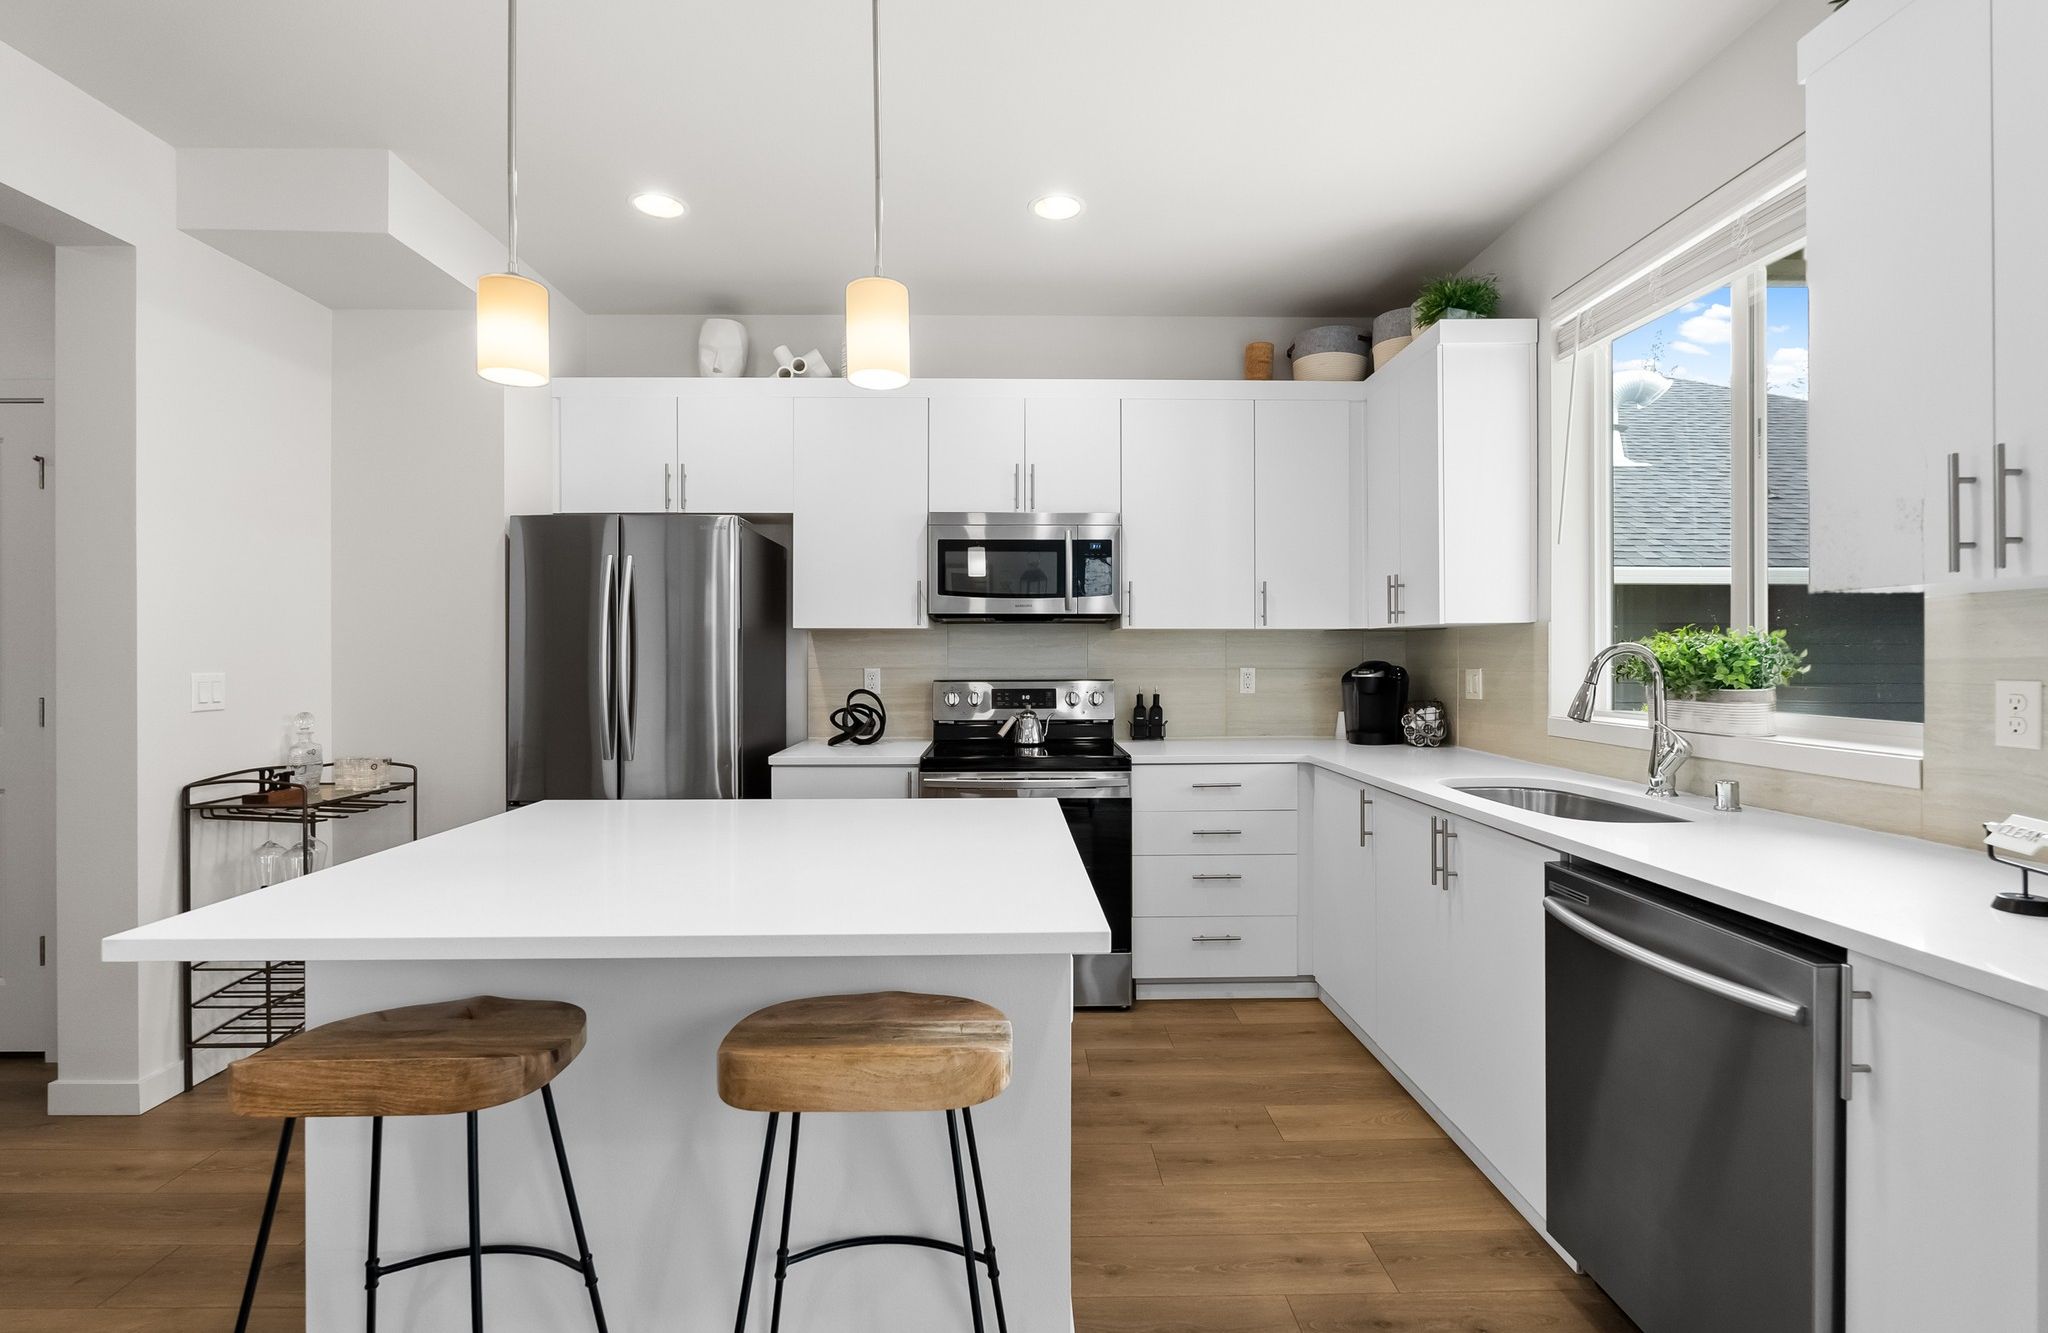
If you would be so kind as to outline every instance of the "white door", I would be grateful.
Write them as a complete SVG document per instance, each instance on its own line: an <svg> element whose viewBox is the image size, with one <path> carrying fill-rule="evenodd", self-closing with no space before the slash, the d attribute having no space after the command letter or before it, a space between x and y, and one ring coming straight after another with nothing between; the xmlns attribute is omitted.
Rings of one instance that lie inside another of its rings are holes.
<svg viewBox="0 0 2048 1333"><path fill-rule="evenodd" d="M930 401L929 508L936 512L1011 512L1029 508L1025 498L1025 402L1017 397L971 398L940 397Z"/></svg>
<svg viewBox="0 0 2048 1333"><path fill-rule="evenodd" d="M1351 404L1343 401L1267 401L1255 403L1255 557L1258 588L1258 625L1276 628L1345 628L1352 624L1352 583L1350 529Z"/></svg>
<svg viewBox="0 0 2048 1333"><path fill-rule="evenodd" d="M590 396L577 394L558 397L559 512L660 512L675 508L675 467L677 460L677 398L666 396Z"/></svg>
<svg viewBox="0 0 2048 1333"><path fill-rule="evenodd" d="M1476 1146L1540 1214L1546 1199L1545 976L1544 871L1554 852L1469 820L1445 816L1454 835L1446 841L1452 963L1444 998L1452 1045L1459 1051L1442 1106Z"/></svg>
<svg viewBox="0 0 2048 1333"><path fill-rule="evenodd" d="M2041 299L2048 294L2048 248L2041 244L2042 219L2048 216L2048 127L2048 84L2038 68L2048 48L2048 5L2038 0L1994 0L1993 90L1996 278L1999 292L2028 294L2023 300L2002 296L1996 303L1996 439L2005 443L2009 467L2022 469L2023 476L2006 482L2010 534L2024 539L2007 549L2006 577L2048 576L2048 405L2038 389L2041 367L2048 362L2048 321L2041 318Z"/></svg>
<svg viewBox="0 0 2048 1333"><path fill-rule="evenodd" d="M1408 800L1376 791L1372 811L1377 914L1374 936L1377 958L1375 1035L1391 1059L1435 1102L1442 1105L1448 1076L1460 1054L1452 1046L1444 1005L1450 967L1448 894L1436 869L1438 846L1434 831L1435 811Z"/></svg>
<svg viewBox="0 0 2048 1333"><path fill-rule="evenodd" d="M1121 401L1116 397L1070 398L1029 398L1025 405L1026 509L1042 512L1077 513L1118 513L1121 509Z"/></svg>
<svg viewBox="0 0 2048 1333"><path fill-rule="evenodd" d="M1809 584L1816 592L1884 588L1948 581L1951 537L1978 544L1958 553L1959 579L1988 578L1994 292L2018 291L1992 276L1991 0L1914 0L1806 78L1807 256L1811 297L1808 444L1812 499ZM1940 292L1942 336L1923 373L1911 373L1899 351L1900 293ZM1960 486L1956 533L1950 527L1948 465L1951 452L1977 484ZM2014 47L2017 77L2036 82L2039 50ZM2038 156L2021 170L2038 179ZM2038 236L2038 214L2021 234Z"/></svg>
<svg viewBox="0 0 2048 1333"><path fill-rule="evenodd" d="M1383 371L1368 391L1364 412L1362 495L1353 505L1364 524L1364 561L1355 592L1367 628L1388 628L1395 624L1393 580L1399 575L1401 556L1401 500L1400 409L1401 386L1395 374Z"/></svg>
<svg viewBox="0 0 2048 1333"><path fill-rule="evenodd" d="M1311 916L1307 938L1313 943L1311 965L1318 983L1354 1022L1370 1031L1375 1027L1374 994L1375 959L1371 825L1373 792L1361 784L1320 771L1314 775Z"/></svg>
<svg viewBox="0 0 2048 1333"><path fill-rule="evenodd" d="M52 457L51 410L47 404L0 404L0 1052L50 1053L55 1049L54 933L54 784L52 644L54 629L54 488L59 479ZM14 386L0 385L5 397L44 396L43 384L17 394Z"/></svg>
<svg viewBox="0 0 2048 1333"><path fill-rule="evenodd" d="M785 398L685 397L678 399L676 423L678 467L674 490L674 507L681 512L778 514L790 512L793 501L793 401Z"/></svg>
<svg viewBox="0 0 2048 1333"><path fill-rule="evenodd" d="M1396 628L1417 628L1441 625L1441 552L1442 476L1440 389L1441 348L1432 356L1411 351L1391 363L1399 376L1399 501L1400 553L1394 597Z"/></svg>
<svg viewBox="0 0 2048 1333"><path fill-rule="evenodd" d="M1254 619L1254 436L1252 403L1247 400L1132 400L1122 404L1123 521L1127 588L1126 625L1148 628L1251 628Z"/></svg>
<svg viewBox="0 0 2048 1333"><path fill-rule="evenodd" d="M803 399L795 403L796 481L793 511L793 624L799 628L915 628L924 625L927 399L877 395L863 397Z"/></svg>

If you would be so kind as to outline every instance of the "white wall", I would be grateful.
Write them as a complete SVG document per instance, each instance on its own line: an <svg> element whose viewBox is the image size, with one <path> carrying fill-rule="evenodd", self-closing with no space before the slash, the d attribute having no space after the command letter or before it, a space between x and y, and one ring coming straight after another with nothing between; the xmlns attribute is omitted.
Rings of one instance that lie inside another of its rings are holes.
<svg viewBox="0 0 2048 1333"><path fill-rule="evenodd" d="M60 1077L50 1093L52 1110L91 1113L137 1112L177 1090L180 1064L175 970L100 963L99 937L176 909L178 787L196 777L276 759L285 717L300 708L329 709L328 472L331 429L329 312L175 230L175 157L171 148L14 50L0 44L0 184L116 240L115 247L59 246L56 261L58 524L57 858ZM227 710L189 714L188 674L199 669L229 673Z"/></svg>
<svg viewBox="0 0 2048 1333"><path fill-rule="evenodd" d="M912 315L912 366L919 377L1134 378L1241 379L1244 345L1255 340L1275 343L1274 376L1288 378L1287 345L1296 334L1316 325L1348 323L1369 330L1370 317L1341 319L1270 315L1195 317ZM696 375L700 315L589 315L585 375ZM736 316L750 331L748 375L772 374L774 346L785 343L798 356L819 348L835 372L842 372L843 317L836 312L812 315Z"/></svg>
<svg viewBox="0 0 2048 1333"><path fill-rule="evenodd" d="M0 380L51 380L54 376L55 270L54 248L46 241L0 225Z"/></svg>

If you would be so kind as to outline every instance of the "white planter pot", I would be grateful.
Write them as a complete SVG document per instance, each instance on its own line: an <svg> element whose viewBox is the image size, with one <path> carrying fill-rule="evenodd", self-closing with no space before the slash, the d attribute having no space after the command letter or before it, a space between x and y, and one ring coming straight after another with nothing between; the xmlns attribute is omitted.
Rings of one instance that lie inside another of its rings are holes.
<svg viewBox="0 0 2048 1333"><path fill-rule="evenodd" d="M1676 730L1732 736L1771 736L1775 734L1776 688L1714 691L1697 700L1676 699L1667 701L1665 719Z"/></svg>

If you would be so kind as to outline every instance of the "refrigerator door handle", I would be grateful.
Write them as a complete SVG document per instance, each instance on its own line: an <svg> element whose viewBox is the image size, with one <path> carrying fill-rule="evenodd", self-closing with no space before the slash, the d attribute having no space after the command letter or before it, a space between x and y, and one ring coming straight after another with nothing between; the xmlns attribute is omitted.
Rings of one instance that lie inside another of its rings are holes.
<svg viewBox="0 0 2048 1333"><path fill-rule="evenodd" d="M620 672L619 701L619 747L621 760L630 762L634 759L637 701L637 613L634 601L634 557L628 553L624 558L621 582L617 656Z"/></svg>
<svg viewBox="0 0 2048 1333"><path fill-rule="evenodd" d="M596 650L602 732L600 739L600 758L612 761L616 719L612 666L614 595L615 589L613 574L615 555L606 552L601 568L598 592L600 619Z"/></svg>

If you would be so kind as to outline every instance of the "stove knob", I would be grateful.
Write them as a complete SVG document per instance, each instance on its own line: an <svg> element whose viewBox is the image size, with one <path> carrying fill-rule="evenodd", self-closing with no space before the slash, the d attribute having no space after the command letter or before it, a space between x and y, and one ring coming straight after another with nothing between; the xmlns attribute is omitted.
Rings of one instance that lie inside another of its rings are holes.
<svg viewBox="0 0 2048 1333"><path fill-rule="evenodd" d="M957 708L961 702L961 695L956 691L947 691L943 697L943 703L948 708Z"/></svg>
<svg viewBox="0 0 2048 1333"><path fill-rule="evenodd" d="M1095 690L1090 693L1088 697L1089 704L1094 707L1099 707L1103 705L1106 697L1103 691Z"/></svg>
<svg viewBox="0 0 2048 1333"><path fill-rule="evenodd" d="M1080 696L1078 692L1070 689L1065 694L1065 702L1068 707L1074 707L1078 705L1080 701Z"/></svg>
<svg viewBox="0 0 2048 1333"><path fill-rule="evenodd" d="M968 703L975 708L980 708L983 698L981 691L976 690L970 692L968 696Z"/></svg>

